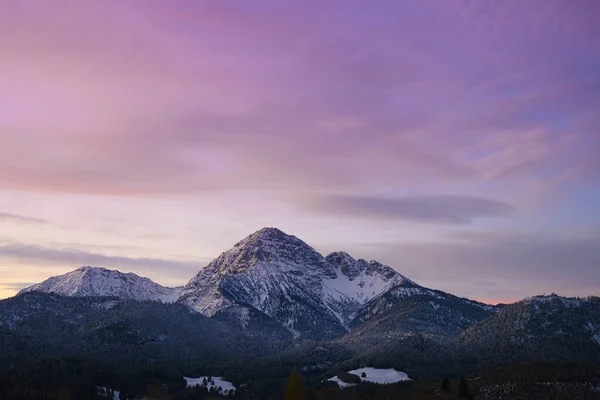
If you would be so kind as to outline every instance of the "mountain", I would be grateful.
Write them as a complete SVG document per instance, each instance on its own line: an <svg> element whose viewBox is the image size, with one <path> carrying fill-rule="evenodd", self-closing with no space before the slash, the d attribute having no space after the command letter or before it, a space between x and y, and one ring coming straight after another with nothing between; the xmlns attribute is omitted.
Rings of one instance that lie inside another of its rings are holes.
<svg viewBox="0 0 600 400"><path fill-rule="evenodd" d="M459 297L440 291L422 287L412 282L403 282L368 302L358 311L350 324L352 331L342 340L347 343L370 345L388 340L393 337L400 337L404 335L418 333L443 341L453 338L469 327L489 317L499 311L496 307Z"/></svg>
<svg viewBox="0 0 600 400"><path fill-rule="evenodd" d="M24 289L19 294L33 292L54 293L66 296L77 297L112 296L124 299L161 301L166 303L175 302L179 296L181 288L170 288L164 287L150 280L131 273L122 273L118 271L86 266L66 274L50 278L43 282Z"/></svg>
<svg viewBox="0 0 600 400"><path fill-rule="evenodd" d="M457 353L476 361L479 368L507 365L525 362L583 362L596 363L600 358L600 298L581 299L552 295L531 297L516 303L505 306L496 314L460 334L453 343Z"/></svg>
<svg viewBox="0 0 600 400"><path fill-rule="evenodd" d="M324 339L341 336L347 332L349 323L358 309L372 298L400 283L409 281L393 269L373 261L356 260L345 253L334 253L325 257L298 238L287 234L275 228L265 228L252 234L221 255L195 276L183 289L180 302L207 316L215 316L231 308L242 308L256 310L277 321L297 337Z"/></svg>

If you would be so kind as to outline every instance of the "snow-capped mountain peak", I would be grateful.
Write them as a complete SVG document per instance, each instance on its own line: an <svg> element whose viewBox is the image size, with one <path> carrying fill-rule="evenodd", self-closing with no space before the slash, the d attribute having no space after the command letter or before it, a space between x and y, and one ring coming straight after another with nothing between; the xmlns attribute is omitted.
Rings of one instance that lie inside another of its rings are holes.
<svg viewBox="0 0 600 400"><path fill-rule="evenodd" d="M220 263L223 265L231 266L232 262L236 269L228 271L234 273L242 271L255 265L262 262L315 266L319 268L316 272L322 273L330 276L334 276L334 272L317 251L295 236L287 234L276 228L272 228L266 227L250 235L235 245L232 249L225 253L219 259L226 259L227 263Z"/></svg>
<svg viewBox="0 0 600 400"><path fill-rule="evenodd" d="M100 296L98 297L111 296L127 299L142 300L152 300L164 302L175 302L179 296L181 288L170 288L164 287L150 280L132 273L124 273L99 267L84 266L66 274L49 278L45 281L22 290L19 294L30 292L39 292L54 293L74 297Z"/></svg>
<svg viewBox="0 0 600 400"><path fill-rule="evenodd" d="M325 277L334 278L337 272L317 251L295 236L289 235L276 228L263 228L247 237L222 254L196 275L184 288L180 302L188 305L205 315L212 316L237 304L249 305L270 316L280 310L284 312L283 304L289 304L293 297L310 297L311 302L319 303L317 295L321 287L321 282ZM296 293L296 290L311 293Z"/></svg>
<svg viewBox="0 0 600 400"><path fill-rule="evenodd" d="M315 331L310 325L329 324L331 330L337 332L343 331L355 312L370 299L405 281L404 277L391 268L374 261L356 260L346 253L338 252L324 257L303 241L274 228L263 228L244 239L222 254L194 277L183 290L181 302L208 316L213 316L229 308L242 305L254 308L279 322L295 334L302 331Z"/></svg>
<svg viewBox="0 0 600 400"><path fill-rule="evenodd" d="M203 287L227 277L245 273L254 268L267 264L274 269L278 268L284 271L308 272L333 278L336 274L335 270L318 252L301 240L294 236L286 234L277 228L263 228L234 245L231 249L223 253L195 276L186 287Z"/></svg>

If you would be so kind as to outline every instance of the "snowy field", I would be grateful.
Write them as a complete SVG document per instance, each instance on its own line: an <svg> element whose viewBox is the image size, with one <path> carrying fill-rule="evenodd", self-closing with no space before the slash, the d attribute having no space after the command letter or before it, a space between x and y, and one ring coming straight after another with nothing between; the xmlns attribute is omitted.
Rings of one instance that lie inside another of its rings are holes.
<svg viewBox="0 0 600 400"><path fill-rule="evenodd" d="M193 387L198 385L202 386L204 379L207 379L207 384L206 386L209 391L213 386L217 388L221 387L223 394L227 394L230 392L234 393L236 390L235 386L230 382L224 380L220 377L211 377L214 382L214 386L212 383L208 382L209 378L208 376L202 376L198 378L194 378L184 377L186 381L188 387Z"/></svg>
<svg viewBox="0 0 600 400"><path fill-rule="evenodd" d="M380 369L368 367L350 371L347 373L359 376L363 382L368 382L378 384L390 384L410 380L406 373L398 371L394 369ZM337 383L340 388L355 386L356 385L344 382L336 376L327 380ZM364 372L367 377L361 377Z"/></svg>

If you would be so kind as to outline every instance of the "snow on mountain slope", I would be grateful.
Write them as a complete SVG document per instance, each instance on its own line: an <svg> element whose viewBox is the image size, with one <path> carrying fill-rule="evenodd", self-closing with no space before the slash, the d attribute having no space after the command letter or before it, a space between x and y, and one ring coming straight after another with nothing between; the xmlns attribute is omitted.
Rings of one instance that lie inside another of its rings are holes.
<svg viewBox="0 0 600 400"><path fill-rule="evenodd" d="M250 306L274 319L295 335L314 336L315 332L322 331L316 336L331 337L346 333L346 324L364 302L407 279L392 269L375 262L369 263L363 260L355 260L345 253L334 253L326 258L299 239L274 228L264 228L246 238L212 262L186 285L179 301L208 316L212 316L234 305Z"/></svg>
<svg viewBox="0 0 600 400"><path fill-rule="evenodd" d="M164 287L146 278L130 273L122 273L118 271L86 266L66 274L50 278L43 282L24 289L19 294L30 292L37 292L54 293L72 297L101 296L112 296L125 299L144 300L153 300L168 303L175 302L179 297L181 288L170 288Z"/></svg>
<svg viewBox="0 0 600 400"><path fill-rule="evenodd" d="M327 255L326 260L336 269L336 277L323 280L323 297L331 309L335 311L341 322L346 326L360 307L375 297L402 283L414 283L391 268L375 261L368 262L362 259L356 260L344 252L337 252Z"/></svg>

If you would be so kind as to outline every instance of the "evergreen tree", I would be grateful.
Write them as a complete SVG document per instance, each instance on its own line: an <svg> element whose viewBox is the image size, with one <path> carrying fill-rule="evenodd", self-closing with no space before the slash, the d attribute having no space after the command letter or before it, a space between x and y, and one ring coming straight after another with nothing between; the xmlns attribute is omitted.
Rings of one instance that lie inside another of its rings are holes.
<svg viewBox="0 0 600 400"><path fill-rule="evenodd" d="M284 400L302 400L303 392L303 387L301 377L298 371L294 370L290 375L287 382Z"/></svg>
<svg viewBox="0 0 600 400"><path fill-rule="evenodd" d="M441 384L440 388L442 393L446 393L450 391L450 381L448 378L444 378L441 383Z"/></svg>
<svg viewBox="0 0 600 400"><path fill-rule="evenodd" d="M306 396L306 400L317 400L317 397L314 389L310 389L307 393Z"/></svg>
<svg viewBox="0 0 600 400"><path fill-rule="evenodd" d="M461 378L459 382L459 388L458 397L464 399L470 399L472 398L467 380L463 378Z"/></svg>

